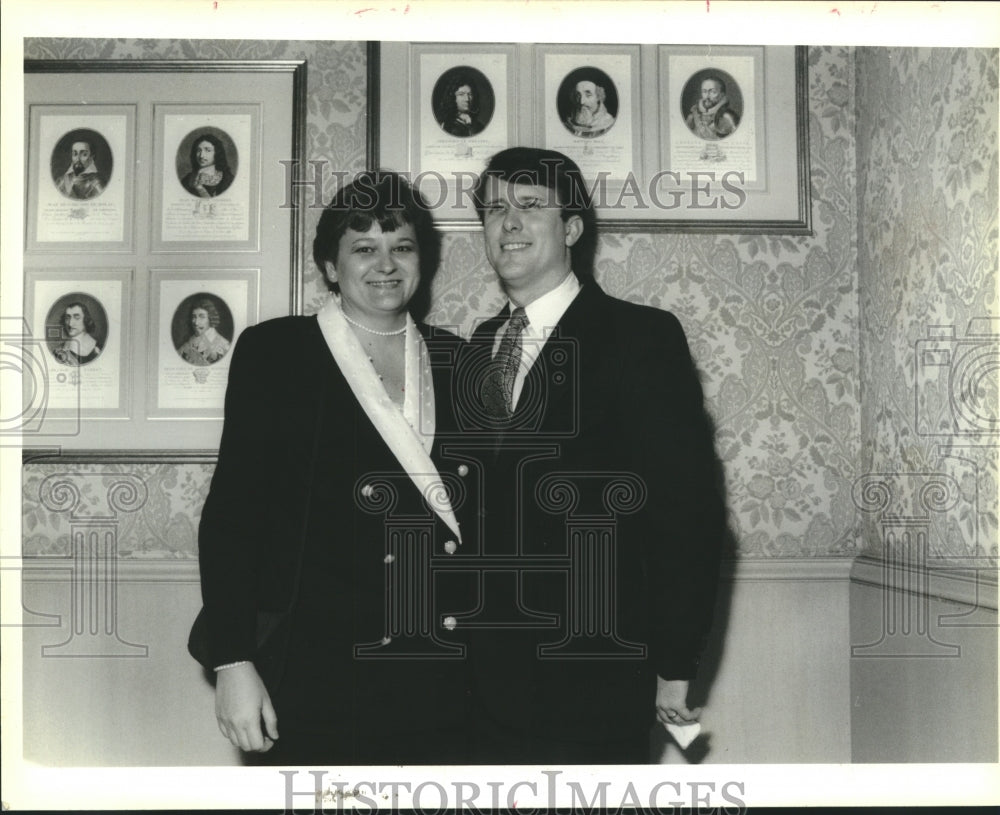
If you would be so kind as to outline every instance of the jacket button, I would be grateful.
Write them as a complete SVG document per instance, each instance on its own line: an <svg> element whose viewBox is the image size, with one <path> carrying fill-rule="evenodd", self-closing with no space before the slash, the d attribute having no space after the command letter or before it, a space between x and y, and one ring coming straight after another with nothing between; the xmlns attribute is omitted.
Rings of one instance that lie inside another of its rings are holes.
<svg viewBox="0 0 1000 815"><path fill-rule="evenodd" d="M384 560L384 564L389 564L393 563L395 559L395 555L390 553L385 555Z"/></svg>
<svg viewBox="0 0 1000 815"><path fill-rule="evenodd" d="M450 540L444 543L444 549L447 554L454 554L457 550L457 544L454 540Z"/></svg>
<svg viewBox="0 0 1000 815"><path fill-rule="evenodd" d="M467 476L469 471L469 467L464 464L458 465L457 471L459 476L463 477Z"/></svg>
<svg viewBox="0 0 1000 815"><path fill-rule="evenodd" d="M444 627L448 630L451 631L455 629L457 625L457 619L453 616L448 616L444 618L443 623Z"/></svg>

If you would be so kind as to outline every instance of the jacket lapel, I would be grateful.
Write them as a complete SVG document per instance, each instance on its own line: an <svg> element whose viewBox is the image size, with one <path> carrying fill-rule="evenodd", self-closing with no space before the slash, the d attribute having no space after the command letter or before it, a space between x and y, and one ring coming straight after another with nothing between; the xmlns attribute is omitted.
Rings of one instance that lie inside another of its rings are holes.
<svg viewBox="0 0 1000 815"><path fill-rule="evenodd" d="M410 479L432 509L460 539L459 526L436 466L415 432L405 420L398 408L378 392L380 385L365 368L366 356L356 337L343 318L338 304L332 298L317 315L317 320L324 339L353 394L380 435ZM418 331L409 321L407 330Z"/></svg>

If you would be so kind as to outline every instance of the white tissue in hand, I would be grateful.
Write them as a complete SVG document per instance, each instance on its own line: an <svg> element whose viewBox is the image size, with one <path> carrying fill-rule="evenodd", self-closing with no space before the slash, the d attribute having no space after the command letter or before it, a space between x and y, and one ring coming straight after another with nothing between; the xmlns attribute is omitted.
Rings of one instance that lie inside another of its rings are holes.
<svg viewBox="0 0 1000 815"><path fill-rule="evenodd" d="M682 749L686 749L700 733L701 727L699 722L695 722L690 724L680 725L669 723L664 726L668 732Z"/></svg>

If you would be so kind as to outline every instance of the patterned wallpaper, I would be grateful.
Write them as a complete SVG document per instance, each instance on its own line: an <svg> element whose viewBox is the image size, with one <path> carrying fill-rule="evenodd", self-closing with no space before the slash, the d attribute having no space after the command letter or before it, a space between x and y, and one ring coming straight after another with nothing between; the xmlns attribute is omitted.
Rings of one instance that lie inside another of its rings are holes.
<svg viewBox="0 0 1000 815"><path fill-rule="evenodd" d="M731 525L742 558L848 555L857 553L862 521L851 490L861 470L862 395L859 391L858 201L856 145L855 53L851 48L814 47L809 50L809 125L815 237L603 233L597 267L597 279L613 295L674 311L683 323L702 375L726 472ZM153 40L77 41L27 40L27 58L308 58L308 159L328 159L350 171L363 167L365 140L365 55L362 43L157 41ZM171 558L196 556L195 530L211 467L162 463L130 467L146 483L148 507L121 519L121 555ZM496 311L502 300L476 232L448 233L430 321L455 326L467 334L475 320ZM32 465L25 470L25 552L54 555L66 552L68 528L42 501L38 491L56 465ZM72 469L91 484L95 502L116 474L97 464ZM315 311L325 291L314 267L305 272L305 310ZM310 211L305 225L309 242L317 215Z"/></svg>
<svg viewBox="0 0 1000 815"><path fill-rule="evenodd" d="M997 283L998 131L998 54L997 50L860 48L857 52L859 192L859 288L861 296L862 472L866 474L858 495L865 512L865 536L870 551L879 552L888 516L917 519L929 524L930 557L997 557L998 334Z"/></svg>

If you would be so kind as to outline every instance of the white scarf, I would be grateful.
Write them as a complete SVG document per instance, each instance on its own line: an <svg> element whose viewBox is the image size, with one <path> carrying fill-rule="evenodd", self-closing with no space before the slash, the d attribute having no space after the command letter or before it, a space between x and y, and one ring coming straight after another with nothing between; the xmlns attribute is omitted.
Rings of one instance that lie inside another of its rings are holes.
<svg viewBox="0 0 1000 815"><path fill-rule="evenodd" d="M459 526L445 488L435 465L429 455L434 440L435 414L433 383L428 353L423 338L411 317L407 313L404 350L405 370L404 405L402 411L391 400L360 342L343 315L337 298L331 297L317 315L319 326L330 351L359 403L385 442L429 505L462 542Z"/></svg>

